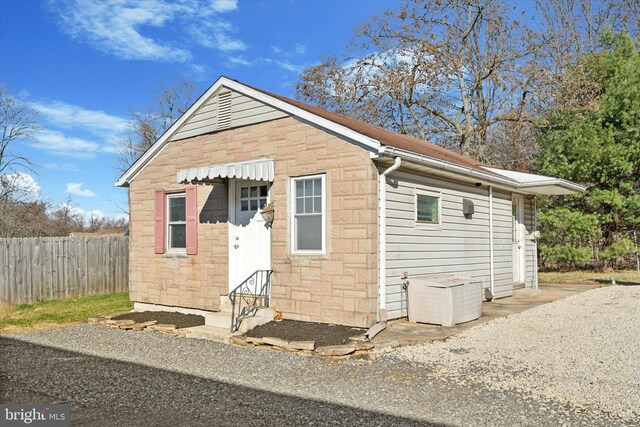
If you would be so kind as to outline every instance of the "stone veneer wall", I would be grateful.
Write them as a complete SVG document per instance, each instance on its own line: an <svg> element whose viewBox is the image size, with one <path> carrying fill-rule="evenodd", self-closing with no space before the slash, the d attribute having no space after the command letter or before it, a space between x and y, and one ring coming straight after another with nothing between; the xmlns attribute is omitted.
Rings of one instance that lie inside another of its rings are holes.
<svg viewBox="0 0 640 427"><path fill-rule="evenodd" d="M176 172L181 169L260 158L275 159L275 180L270 194L277 215L271 233L273 280L271 305L284 313L284 318L368 327L376 321L377 304L377 172L368 152L317 128L289 117L259 124L169 143L153 161L149 163L130 185L131 222L130 229L130 294L133 301L211 310L219 310L220 296L227 293L228 235L227 193L226 184L198 185L198 204L200 219L198 227L198 254L191 256L154 253L153 219L154 189L174 190L185 187L176 183ZM291 255L289 250L288 183L290 177L326 173L327 187L327 255Z"/></svg>

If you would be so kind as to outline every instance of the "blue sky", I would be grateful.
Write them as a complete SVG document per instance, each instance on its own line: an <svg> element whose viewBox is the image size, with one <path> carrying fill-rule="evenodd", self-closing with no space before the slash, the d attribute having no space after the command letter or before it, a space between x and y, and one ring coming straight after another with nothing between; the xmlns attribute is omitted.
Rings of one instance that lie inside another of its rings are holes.
<svg viewBox="0 0 640 427"><path fill-rule="evenodd" d="M44 1L20 0L0 0L0 82L7 92L38 111L41 128L35 141L19 140L13 148L14 153L26 156L35 164L35 172L30 172L43 199L47 199L55 206L71 195L79 213L98 212L110 216L121 215L127 204L127 190L112 186L119 174L116 152L117 142L128 132L128 109L143 110L152 103L150 90L162 81L169 82L188 78L197 84L195 93L200 94L220 76L224 75L287 96L293 96L293 85L301 69L318 62L321 56L339 53L348 42L354 28L368 18L393 6L395 2L380 0L77 0Z"/></svg>

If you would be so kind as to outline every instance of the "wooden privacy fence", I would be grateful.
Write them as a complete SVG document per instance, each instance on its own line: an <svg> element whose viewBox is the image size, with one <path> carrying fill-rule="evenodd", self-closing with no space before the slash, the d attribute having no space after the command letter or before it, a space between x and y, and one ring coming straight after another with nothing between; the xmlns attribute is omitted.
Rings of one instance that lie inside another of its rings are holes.
<svg viewBox="0 0 640 427"><path fill-rule="evenodd" d="M128 291L128 265L129 253L127 237L47 237L43 238L20 238L0 239L0 304L7 304L11 305L34 302L40 300L62 299L87 295Z"/></svg>

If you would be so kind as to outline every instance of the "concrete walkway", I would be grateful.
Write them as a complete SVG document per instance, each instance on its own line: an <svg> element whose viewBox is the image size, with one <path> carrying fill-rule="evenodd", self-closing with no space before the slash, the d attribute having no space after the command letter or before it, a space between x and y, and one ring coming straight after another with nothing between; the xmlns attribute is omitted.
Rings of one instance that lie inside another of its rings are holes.
<svg viewBox="0 0 640 427"><path fill-rule="evenodd" d="M405 319L390 321L386 329L378 334L372 341L378 347L412 345L445 339L462 331L498 318L521 312L539 305L551 302L582 292L599 287L598 285L570 285L564 284L560 285L546 284L540 286L538 290L527 288L515 290L512 297L507 297L484 303L481 318L473 321L449 327L445 327L434 325L414 323L410 323Z"/></svg>

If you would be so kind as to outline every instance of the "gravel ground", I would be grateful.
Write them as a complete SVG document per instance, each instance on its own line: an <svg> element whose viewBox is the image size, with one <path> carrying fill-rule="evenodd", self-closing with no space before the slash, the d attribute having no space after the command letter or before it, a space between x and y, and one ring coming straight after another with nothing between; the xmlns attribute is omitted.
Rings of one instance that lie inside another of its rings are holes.
<svg viewBox="0 0 640 427"><path fill-rule="evenodd" d="M96 325L80 325L66 328L0 338L0 402L28 402L65 403L71 405L73 425L173 426L178 425L260 426L265 425L296 426L307 425L386 426L439 425L470 426L536 426L587 425L620 426L629 424L594 411L580 411L557 402L540 403L512 390L492 391L482 386L472 386L441 381L429 369L390 357L366 360L329 361L266 350L225 345L207 341L166 336L156 332L121 331Z"/></svg>
<svg viewBox="0 0 640 427"><path fill-rule="evenodd" d="M582 409L601 411L640 426L640 286L617 286L595 289L484 324L467 330L443 342L376 352L378 359L392 358L398 361L404 361L433 370L438 378L457 384L478 384L492 390L511 390L527 395L540 402L554 401L563 402Z"/></svg>

